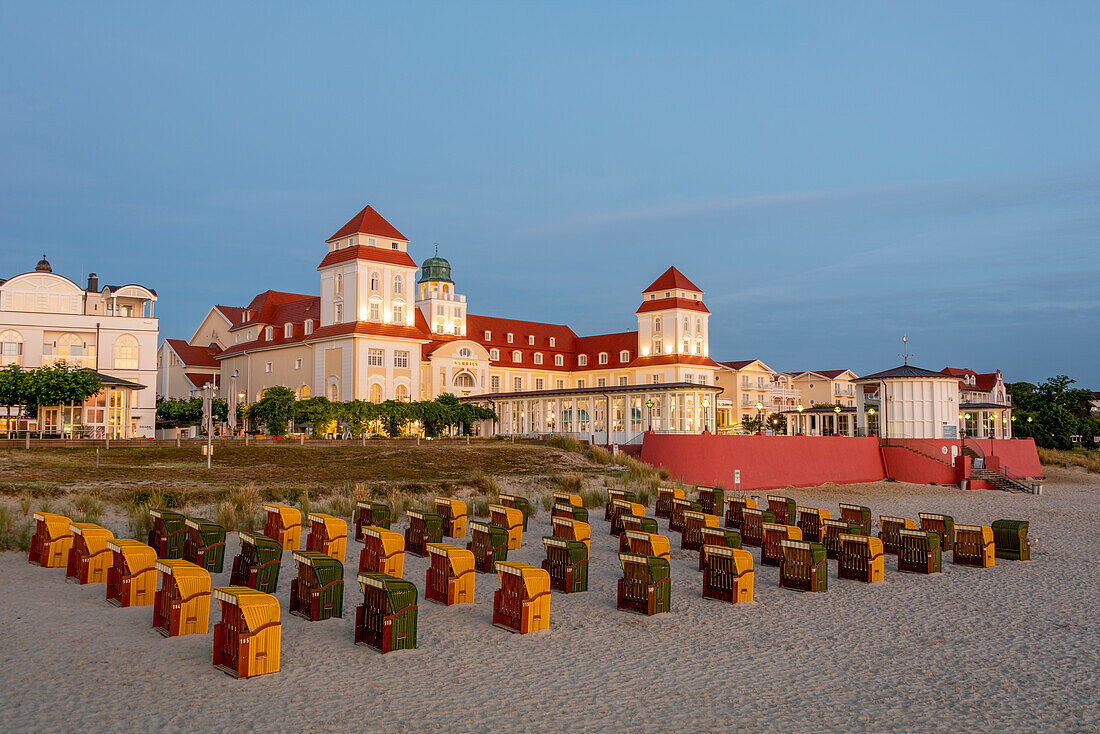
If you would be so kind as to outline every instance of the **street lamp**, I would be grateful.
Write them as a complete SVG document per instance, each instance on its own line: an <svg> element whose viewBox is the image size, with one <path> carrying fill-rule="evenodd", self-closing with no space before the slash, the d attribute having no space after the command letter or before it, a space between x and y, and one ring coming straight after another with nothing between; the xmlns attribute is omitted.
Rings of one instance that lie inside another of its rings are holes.
<svg viewBox="0 0 1100 734"><path fill-rule="evenodd" d="M704 432L709 431L709 425L708 421L709 417L709 409L710 403L709 398L705 397L702 402L702 406L704 410Z"/></svg>
<svg viewBox="0 0 1100 734"><path fill-rule="evenodd" d="M834 429L834 435L840 435L839 424L839 419L841 411L841 406L837 405L838 406L834 406L834 411L836 415Z"/></svg>
<svg viewBox="0 0 1100 734"><path fill-rule="evenodd" d="M804 434L804 429L803 425L802 416L804 409L803 405L800 401L797 405L797 409L799 416L798 427L798 431L799 435Z"/></svg>
<svg viewBox="0 0 1100 734"><path fill-rule="evenodd" d="M652 431L652 409L654 406L654 402L650 397L645 403L647 410L647 419L648 429L646 430Z"/></svg>
<svg viewBox="0 0 1100 734"><path fill-rule="evenodd" d="M758 434L762 434L763 428L765 422L762 415L763 407L764 409L763 403L758 401L756 405L758 412L758 419L759 423Z"/></svg>

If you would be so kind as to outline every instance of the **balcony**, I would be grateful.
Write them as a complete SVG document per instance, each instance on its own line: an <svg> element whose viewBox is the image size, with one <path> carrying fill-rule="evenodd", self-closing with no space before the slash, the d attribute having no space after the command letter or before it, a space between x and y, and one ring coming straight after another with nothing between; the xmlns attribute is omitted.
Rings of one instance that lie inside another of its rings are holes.
<svg viewBox="0 0 1100 734"><path fill-rule="evenodd" d="M96 364L96 359L94 355L43 355L41 362L42 366L51 366L58 363L63 362L71 366L89 368L95 368Z"/></svg>

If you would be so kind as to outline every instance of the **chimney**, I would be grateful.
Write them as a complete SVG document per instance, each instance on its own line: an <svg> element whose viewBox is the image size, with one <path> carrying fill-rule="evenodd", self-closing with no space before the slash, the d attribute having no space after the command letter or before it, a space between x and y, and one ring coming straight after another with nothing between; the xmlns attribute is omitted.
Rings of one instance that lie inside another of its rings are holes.
<svg viewBox="0 0 1100 734"><path fill-rule="evenodd" d="M89 273L86 290L89 292L99 292L99 283L97 275L93 272L94 273Z"/></svg>

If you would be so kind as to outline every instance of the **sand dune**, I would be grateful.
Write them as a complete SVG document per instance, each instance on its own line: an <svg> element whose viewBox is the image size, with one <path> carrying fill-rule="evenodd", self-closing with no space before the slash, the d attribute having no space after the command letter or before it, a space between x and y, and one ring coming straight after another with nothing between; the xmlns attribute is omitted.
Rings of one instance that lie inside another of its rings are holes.
<svg viewBox="0 0 1100 734"><path fill-rule="evenodd" d="M788 491L798 502L835 509L838 501L859 501L879 513L915 517L919 511L946 512L960 521L986 524L1003 516L1030 520L1034 560L984 570L954 566L945 553L944 574L927 577L899 573L888 555L885 582L871 586L837 579L833 560L826 594L804 594L778 588L778 568L756 566L755 603L734 605L702 599L696 552L673 550L672 614L647 618L615 610L616 540L594 510L589 593L552 596L551 630L521 637L491 626L492 592L499 586L495 575L477 576L477 604L445 607L422 599L427 560L408 555L404 575L421 589L418 649L385 655L352 644L352 617L362 593L347 572L343 619L312 623L285 613L293 564L286 553L278 594L284 606L281 673L237 682L211 666L211 634L163 640L150 626L151 608L118 609L105 604L103 585L79 587L64 583L64 570L30 567L21 553L0 554L0 677L2 730L142 731L146 730L407 731L663 731L675 728L702 731L887 731L1096 731L1100 724L1097 608L1100 494L1086 475L1061 471L1039 497L890 483ZM549 514L541 510L510 559L539 564L544 555L540 537L549 533ZM217 584L225 584L236 543L234 534ZM356 563L361 544L351 542L347 566Z"/></svg>

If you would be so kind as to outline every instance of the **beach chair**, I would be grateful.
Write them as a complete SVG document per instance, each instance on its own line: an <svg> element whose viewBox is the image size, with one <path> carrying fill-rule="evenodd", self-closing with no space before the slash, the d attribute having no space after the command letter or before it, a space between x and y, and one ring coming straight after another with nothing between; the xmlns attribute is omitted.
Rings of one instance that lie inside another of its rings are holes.
<svg viewBox="0 0 1100 734"><path fill-rule="evenodd" d="M523 527L522 514L518 509L510 508L497 504L489 505L490 524L508 530L508 550L516 550L522 548Z"/></svg>
<svg viewBox="0 0 1100 734"><path fill-rule="evenodd" d="M608 489L608 499L605 505L605 520L611 522L614 515L614 501L619 500L629 503L633 503L637 502L637 497L635 492L622 489Z"/></svg>
<svg viewBox="0 0 1100 734"><path fill-rule="evenodd" d="M841 548L838 557L838 578L850 579L870 583L882 581L884 577L884 557L883 544L880 539L862 535L845 533L840 535Z"/></svg>
<svg viewBox="0 0 1100 734"><path fill-rule="evenodd" d="M633 612L649 616L670 611L670 597L671 585L669 559L639 554L619 552L619 558L624 577L618 581L617 596L617 609Z"/></svg>
<svg viewBox="0 0 1100 734"><path fill-rule="evenodd" d="M368 527L381 527L388 530L392 524L392 514L389 506L383 503L371 501L358 501L355 517L355 540L363 541L363 528Z"/></svg>
<svg viewBox="0 0 1100 734"><path fill-rule="evenodd" d="M683 513L684 519L684 529L681 535L681 549L700 550L704 544L702 532L703 528L710 528L717 529L719 524L717 515L700 511L688 510Z"/></svg>
<svg viewBox="0 0 1100 734"><path fill-rule="evenodd" d="M668 528L670 532L683 532L685 526L684 513L688 511L702 512L702 505L695 501L691 501L684 499L677 498L673 500L671 513L669 517L669 526Z"/></svg>
<svg viewBox="0 0 1100 734"><path fill-rule="evenodd" d="M588 523L588 512L586 508L568 503L560 502L555 502L551 511L551 518L564 518L573 519L582 522Z"/></svg>
<svg viewBox="0 0 1100 734"><path fill-rule="evenodd" d="M1029 525L1028 521L1001 519L992 523L995 547L995 557L1010 560L1025 561L1030 560L1030 543L1027 537Z"/></svg>
<svg viewBox="0 0 1100 734"><path fill-rule="evenodd" d="M767 495L768 506L768 510L774 514L775 518L774 523L783 525L795 524L797 508L796 502L792 499L783 496Z"/></svg>
<svg viewBox="0 0 1100 734"><path fill-rule="evenodd" d="M705 570L705 555L707 546L720 546L730 548L741 548L741 536L737 531L713 527L701 527L702 546L699 549L699 571Z"/></svg>
<svg viewBox="0 0 1100 734"><path fill-rule="evenodd" d="M657 522L655 518L628 514L619 516L624 530L632 530L636 532L640 532L655 533L659 532Z"/></svg>
<svg viewBox="0 0 1100 734"><path fill-rule="evenodd" d="M74 536L72 546L69 551L66 575L67 581L81 585L92 583L106 583L109 569L113 561L113 555L107 545L114 537L112 532L94 523L84 523L72 522L69 530Z"/></svg>
<svg viewBox="0 0 1100 734"><path fill-rule="evenodd" d="M567 593L587 591L589 560L589 548L584 542L544 536L543 541L546 552L546 558L542 563L542 568L548 572L552 589Z"/></svg>
<svg viewBox="0 0 1100 734"><path fill-rule="evenodd" d="M820 508L797 506L797 525L802 531L803 538L823 543L824 533L823 520L832 518L828 510Z"/></svg>
<svg viewBox="0 0 1100 734"><path fill-rule="evenodd" d="M303 523L301 513L298 509L290 506L276 503L264 503L266 518L263 534L275 540L285 550L298 550L300 546Z"/></svg>
<svg viewBox="0 0 1100 734"><path fill-rule="evenodd" d="M423 558L427 556L427 544L433 542L442 542L442 529L443 519L437 514L410 510L406 512L409 524L405 531L405 550Z"/></svg>
<svg viewBox="0 0 1100 734"><path fill-rule="evenodd" d="M363 528L363 539L364 547L360 554L358 572L365 572L383 573L398 578L403 578L403 571L405 552L405 538L401 533L377 526L368 526Z"/></svg>
<svg viewBox="0 0 1100 734"><path fill-rule="evenodd" d="M753 601L754 574L753 559L751 553L745 550L724 545L703 546L700 556L706 560L703 570L703 597L717 599L734 603Z"/></svg>
<svg viewBox="0 0 1100 734"><path fill-rule="evenodd" d="M342 564L346 557L347 531L347 522L341 518L326 513L312 512L308 515L311 530L306 541L306 550L319 552L334 558Z"/></svg>
<svg viewBox="0 0 1100 734"><path fill-rule="evenodd" d="M498 527L483 521L472 521L471 526L471 538L466 547L472 552L474 559L474 567L477 572L484 573L493 573L497 562L506 560L509 547L508 542L508 532L506 528Z"/></svg>
<svg viewBox="0 0 1100 734"><path fill-rule="evenodd" d="M190 562L180 559L161 559L156 562L160 585L154 599L153 628L165 637L171 637L192 634L204 634L208 633L211 589L211 578L208 571Z"/></svg>
<svg viewBox="0 0 1100 734"><path fill-rule="evenodd" d="M840 519L849 522L859 523L860 528L855 534L860 534L870 536L871 530L871 512L868 507L845 503L840 503Z"/></svg>
<svg viewBox="0 0 1100 734"><path fill-rule="evenodd" d="M442 530L443 537L454 538L466 538L468 516L466 502L457 499L436 497L435 501L436 513L443 519Z"/></svg>
<svg viewBox="0 0 1100 734"><path fill-rule="evenodd" d="M940 535L933 531L909 529L900 529L898 533L900 546L898 550L898 571L925 574L940 573L942 569L942 549L940 545Z"/></svg>
<svg viewBox="0 0 1100 734"><path fill-rule="evenodd" d="M771 511L747 507L742 510L743 520L740 532L743 545L758 547L763 544L763 527L765 523L775 523L775 516Z"/></svg>
<svg viewBox="0 0 1100 734"><path fill-rule="evenodd" d="M528 499L521 496L506 494L501 494L499 497L499 504L509 508L517 509L521 512L523 520L523 531L527 530L530 511L530 503Z"/></svg>
<svg viewBox="0 0 1100 734"><path fill-rule="evenodd" d="M823 537L821 542L826 548L828 558L837 559L841 551L841 543L840 536L846 534L861 535L862 526L858 523L844 520L824 519L821 521Z"/></svg>
<svg viewBox="0 0 1100 734"><path fill-rule="evenodd" d="M107 542L107 547L112 555L112 561L107 573L106 599L110 604L120 607L143 606L152 605L156 594L157 576L156 566L157 556L154 549L141 541L129 539L112 539Z"/></svg>
<svg viewBox="0 0 1100 734"><path fill-rule="evenodd" d="M416 649L418 615L417 590L414 583L383 574L364 572L357 575L363 594L363 604L357 607L354 636L354 644L373 647L383 653L404 649Z"/></svg>
<svg viewBox="0 0 1100 734"><path fill-rule="evenodd" d="M154 509L149 511L152 522L152 527L148 535L148 545L154 548L159 558L164 559L181 559L186 535L186 519L183 514L175 511L163 509Z"/></svg>
<svg viewBox="0 0 1100 734"><path fill-rule="evenodd" d="M953 564L984 568L993 567L995 563L995 547L992 527L966 524L958 524L954 526L955 536L955 541L953 549Z"/></svg>
<svg viewBox="0 0 1100 734"><path fill-rule="evenodd" d="M701 506L702 512L712 515L719 516L724 512L724 490L719 488L705 487L699 487L697 491L697 500Z"/></svg>
<svg viewBox="0 0 1100 734"><path fill-rule="evenodd" d="M900 531L904 529L912 530L916 527L914 521L904 518L893 516L881 515L879 519L880 525L880 530L878 537L883 541L884 552L895 553L899 551L901 546Z"/></svg>
<svg viewBox="0 0 1100 734"><path fill-rule="evenodd" d="M950 516L933 513L919 513L919 529L934 532L940 537L940 548L944 550L952 550L954 546L955 535L954 528L954 519Z"/></svg>
<svg viewBox="0 0 1100 734"><path fill-rule="evenodd" d="M584 542L586 546L590 546L590 527L587 522L568 518L555 517L551 519L552 525L552 536L556 537Z"/></svg>
<svg viewBox="0 0 1100 734"><path fill-rule="evenodd" d="M740 532L742 528L743 520L743 511L746 509L757 509L757 504L755 500L741 496L732 496L726 499L725 526L730 529Z"/></svg>
<svg viewBox="0 0 1100 734"><path fill-rule="evenodd" d="M614 536L620 535L623 530L623 525L622 518L625 516L644 517L645 513L645 506L639 503L629 501L621 499L610 500L609 507L611 511L611 518L610 534Z"/></svg>
<svg viewBox="0 0 1100 734"><path fill-rule="evenodd" d="M243 586L226 586L213 589L214 597L220 604L221 620L214 626L213 645L213 666L236 678L247 678L279 671L281 654L281 610L278 600L272 595Z"/></svg>
<svg viewBox="0 0 1100 734"><path fill-rule="evenodd" d="M683 489L678 487L658 487L654 515L658 518L667 518L671 516L673 499L685 499L685 493Z"/></svg>
<svg viewBox="0 0 1100 734"><path fill-rule="evenodd" d="M670 542L668 537L655 533L632 531L625 531L620 537L620 552L659 557L670 561Z"/></svg>
<svg viewBox="0 0 1100 734"><path fill-rule="evenodd" d="M276 540L258 533L239 531L239 536L241 548L240 553L234 558L230 578L230 585L247 587L266 593L274 593L277 588L283 548Z"/></svg>
<svg viewBox="0 0 1100 734"><path fill-rule="evenodd" d="M212 573L222 573L224 564L225 544L226 531L224 527L211 521L198 518L188 518L185 520L186 532L182 558L205 568Z"/></svg>
<svg viewBox="0 0 1100 734"><path fill-rule="evenodd" d="M551 595L549 573L544 569L520 563L503 561L495 564L501 587L495 592L492 624L515 633L525 634L549 628Z"/></svg>
<svg viewBox="0 0 1100 734"><path fill-rule="evenodd" d="M45 512L34 512L33 517L35 524L35 532L32 537L27 562L45 568L64 567L68 565L69 552L72 547L74 535L70 529L71 521L67 516Z"/></svg>
<svg viewBox="0 0 1100 734"><path fill-rule="evenodd" d="M818 542L784 539L781 542L782 559L780 566L780 586L800 591L819 592L827 592L827 560L824 546Z"/></svg>
<svg viewBox="0 0 1100 734"><path fill-rule="evenodd" d="M289 611L297 616L313 621L320 621L336 617L342 617L342 607L344 587L343 564L338 560L319 551L293 551L293 559L297 567L297 578L291 580Z"/></svg>
<svg viewBox="0 0 1100 734"><path fill-rule="evenodd" d="M552 494L553 503L559 503L570 504L576 507L583 507L583 499L579 494L575 494L558 491L554 491Z"/></svg>
<svg viewBox="0 0 1100 734"><path fill-rule="evenodd" d="M776 523L763 523L762 527L761 558L761 565L777 566L781 565L783 554L781 544L782 540L803 540L802 530L798 527L793 525L784 525Z"/></svg>
<svg viewBox="0 0 1100 734"><path fill-rule="evenodd" d="M451 544L437 543L429 543L428 548L430 565L426 572L425 590L424 595L426 599L447 605L475 602L475 580L474 555L472 551Z"/></svg>

